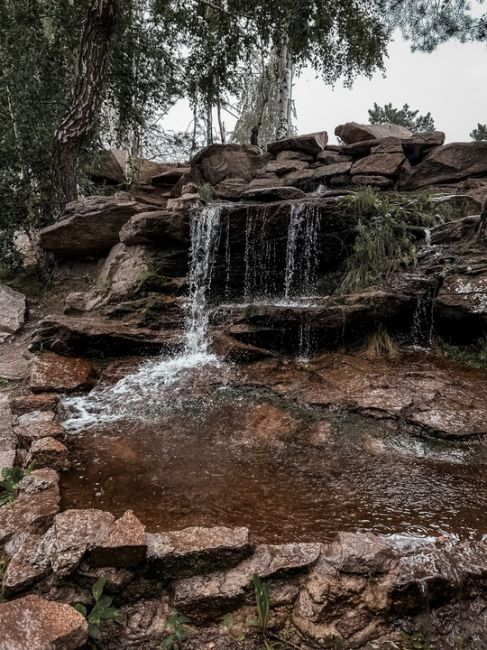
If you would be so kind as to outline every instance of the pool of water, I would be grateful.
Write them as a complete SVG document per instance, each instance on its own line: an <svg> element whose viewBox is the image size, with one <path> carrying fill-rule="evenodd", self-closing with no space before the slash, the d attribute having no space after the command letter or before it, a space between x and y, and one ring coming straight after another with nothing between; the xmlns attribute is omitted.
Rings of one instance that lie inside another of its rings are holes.
<svg viewBox="0 0 487 650"><path fill-rule="evenodd" d="M475 539L487 532L487 502L486 447L482 441L447 443L412 437L387 423L351 414L312 409L247 390L226 387L214 390L213 395L179 400L158 410L158 419L146 422L123 420L70 435L74 468L62 478L63 508L97 507L118 515L131 508L151 531L176 529L196 525L248 526L255 539L270 542L328 540L339 530L425 535L452 535Z"/></svg>

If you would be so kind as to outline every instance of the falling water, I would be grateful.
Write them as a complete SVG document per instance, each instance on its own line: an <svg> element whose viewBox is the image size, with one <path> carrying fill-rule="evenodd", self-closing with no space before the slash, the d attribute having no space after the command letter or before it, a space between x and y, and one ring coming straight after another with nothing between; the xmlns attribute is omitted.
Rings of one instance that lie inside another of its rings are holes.
<svg viewBox="0 0 487 650"><path fill-rule="evenodd" d="M425 294L418 296L416 300L416 306L413 314L412 335L413 345L417 347L431 347L434 325L434 307L435 291L434 287L430 287Z"/></svg>
<svg viewBox="0 0 487 650"><path fill-rule="evenodd" d="M431 229L429 228L425 228L424 231L424 236L425 234L424 240L425 238L425 244L427 248L431 248L432 246L432 236Z"/></svg>
<svg viewBox="0 0 487 650"><path fill-rule="evenodd" d="M137 419L148 420L159 417L161 410L185 397L188 383L196 371L205 367L219 365L218 357L208 352L209 342L208 328L209 322L208 295L211 284L214 259L218 246L220 234L220 206L209 206L191 220L190 268L188 277L189 295L183 351L172 358L146 362L136 371L128 375L112 386L99 385L86 396L64 399L62 406L67 418L63 425L69 430L84 429L119 420Z"/></svg>
<svg viewBox="0 0 487 650"><path fill-rule="evenodd" d="M292 205L290 212L290 217L287 236L286 263L284 286L284 292L286 301L292 298L299 303L304 298L310 297L316 288L319 246L319 216L316 208L300 205Z"/></svg>

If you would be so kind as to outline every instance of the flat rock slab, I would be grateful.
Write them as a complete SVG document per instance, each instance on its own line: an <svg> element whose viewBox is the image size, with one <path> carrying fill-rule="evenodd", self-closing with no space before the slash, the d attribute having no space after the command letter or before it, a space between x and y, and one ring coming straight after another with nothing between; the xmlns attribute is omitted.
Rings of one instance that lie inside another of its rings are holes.
<svg viewBox="0 0 487 650"><path fill-rule="evenodd" d="M4 285L0 285L0 343L4 341L15 333L23 326L25 319L27 305L26 304L26 299L24 295Z"/></svg>
<svg viewBox="0 0 487 650"><path fill-rule="evenodd" d="M115 521L108 532L107 536L100 545L95 547L90 554L90 564L95 567L103 567L128 568L135 567L145 559L147 548L145 527L133 513L132 511L126 511L123 516Z"/></svg>
<svg viewBox="0 0 487 650"><path fill-rule="evenodd" d="M74 650L81 647L86 643L88 636L88 626L85 618L72 607L68 605L46 600L35 594L0 604L0 650Z"/></svg>
<svg viewBox="0 0 487 650"><path fill-rule="evenodd" d="M286 186L276 186L278 187L256 188L247 190L241 194L241 198L267 202L268 201L290 200L303 198L307 195L303 191L297 188Z"/></svg>
<svg viewBox="0 0 487 650"><path fill-rule="evenodd" d="M376 139L391 137L403 139L408 139L413 137L413 133L407 128L393 124L361 124L354 122L349 122L342 125L337 126L335 130L335 134L340 137L345 144L349 144Z"/></svg>
<svg viewBox="0 0 487 650"><path fill-rule="evenodd" d="M406 159L403 153L376 153L361 159L354 163L351 169L351 175L368 175L393 176L397 174Z"/></svg>
<svg viewBox="0 0 487 650"><path fill-rule="evenodd" d="M30 381L30 387L33 392L67 392L89 388L92 383L94 371L93 367L90 362L83 358L63 356L52 352L45 352L36 357L32 366Z"/></svg>
<svg viewBox="0 0 487 650"><path fill-rule="evenodd" d="M313 155L320 153L324 148L328 141L328 134L324 131L300 135L286 138L269 143L267 147L269 153L274 155L285 150L294 150Z"/></svg>
<svg viewBox="0 0 487 650"><path fill-rule="evenodd" d="M50 566L45 562L45 558L40 557L39 551L42 535L28 533L23 535L23 540L11 559L8 563L5 573L3 583L3 594L8 597L25 590L50 573Z"/></svg>
<svg viewBox="0 0 487 650"><path fill-rule="evenodd" d="M0 474L3 468L9 468L14 465L16 453L16 439L11 424L11 411L9 401L9 397L7 393L0 393Z"/></svg>

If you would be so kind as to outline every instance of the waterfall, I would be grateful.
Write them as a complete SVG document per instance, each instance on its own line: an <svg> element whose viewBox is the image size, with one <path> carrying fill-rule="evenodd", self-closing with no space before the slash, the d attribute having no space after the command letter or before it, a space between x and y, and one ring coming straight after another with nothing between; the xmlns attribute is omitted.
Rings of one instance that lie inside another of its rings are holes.
<svg viewBox="0 0 487 650"><path fill-rule="evenodd" d="M425 294L417 297L415 309L413 315L412 331L411 333L414 347L430 347L432 342L434 323L434 311L435 291L435 287L430 287Z"/></svg>
<svg viewBox="0 0 487 650"><path fill-rule="evenodd" d="M75 431L121 420L137 419L148 420L159 417L162 409L169 408L187 395L188 384L197 370L210 366L219 366L219 359L208 351L209 343L208 327L209 323L208 296L211 284L214 261L220 239L220 220L221 208L217 206L208 206L192 217L191 226L190 268L188 274L189 298L185 323L184 346L182 352L169 359L160 359L142 364L139 369L123 378L113 386L99 385L85 396L64 398L62 408L66 415L64 425L67 430Z"/></svg>
<svg viewBox="0 0 487 650"><path fill-rule="evenodd" d="M310 297L316 289L319 245L319 214L315 208L300 204L291 206L287 237L286 260L284 287L284 295L286 302L293 298L299 302L304 298Z"/></svg>

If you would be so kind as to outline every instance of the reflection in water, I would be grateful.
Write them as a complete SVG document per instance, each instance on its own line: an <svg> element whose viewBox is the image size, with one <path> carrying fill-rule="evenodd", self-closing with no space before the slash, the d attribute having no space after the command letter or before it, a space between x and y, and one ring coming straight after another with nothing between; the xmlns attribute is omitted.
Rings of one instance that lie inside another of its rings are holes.
<svg viewBox="0 0 487 650"><path fill-rule="evenodd" d="M423 442L400 435L379 423L355 416L327 416L327 422L310 410L292 410L244 393L222 388L210 398L186 399L183 407L174 402L156 424L118 422L109 428L90 431L73 439L77 464L63 482L64 507L98 507L119 514L131 507L150 530L180 528L192 525L247 525L258 540L281 541L328 539L339 530L369 530L379 533L405 533L421 535L456 534L462 537L474 537L486 531L485 509L487 505L485 469L485 449L480 442L453 449L448 444Z"/></svg>

